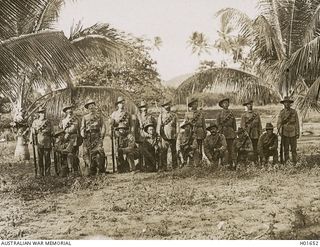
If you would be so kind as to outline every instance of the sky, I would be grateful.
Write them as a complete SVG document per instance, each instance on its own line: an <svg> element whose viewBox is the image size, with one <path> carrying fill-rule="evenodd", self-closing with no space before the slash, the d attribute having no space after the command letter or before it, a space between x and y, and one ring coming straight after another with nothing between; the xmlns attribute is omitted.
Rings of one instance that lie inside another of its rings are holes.
<svg viewBox="0 0 320 247"><path fill-rule="evenodd" d="M77 0L75 3L67 3L62 11L56 28L63 30L68 37L72 23L77 23L80 19L85 27L90 26L98 22L111 24L111 26L122 31L133 34L135 36L152 39L156 36L160 36L163 42L161 49L152 51L152 58L157 61L157 69L162 80L168 80L180 75L188 73L193 73L198 67L199 61L205 59L219 61L222 55L214 51L209 55L204 55L199 58L196 54L192 54L190 48L186 43L193 31L204 32L212 43L217 37L217 31L219 28L219 19L215 17L215 13L222 8L231 7L236 8L246 13L251 17L256 16L256 0Z"/></svg>

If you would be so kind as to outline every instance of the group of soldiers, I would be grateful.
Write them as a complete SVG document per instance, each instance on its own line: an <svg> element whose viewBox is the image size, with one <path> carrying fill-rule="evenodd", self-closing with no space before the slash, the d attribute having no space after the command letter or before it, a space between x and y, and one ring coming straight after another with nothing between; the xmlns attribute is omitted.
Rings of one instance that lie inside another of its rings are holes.
<svg viewBox="0 0 320 247"><path fill-rule="evenodd" d="M110 116L110 130L113 171L116 166L118 173L143 171L147 172L164 171L168 169L168 164L171 163L173 169L185 166L198 166L205 156L212 166L222 165L234 169L240 164L244 164L248 162L265 163L273 156L273 163L278 163L278 135L281 136L280 154L284 153L284 162L289 161L289 146L292 153L292 163L297 162L297 154L296 149L300 131L297 112L291 108L292 100L287 96L281 102L284 106L278 117L277 125L278 133L275 135L272 123L267 123L263 134L260 116L253 108L253 101L248 101L243 104L248 109L241 117L240 127L237 129L236 119L233 112L229 108L230 98L225 98L218 103L221 109L215 121L207 127L204 115L198 104L198 98L191 99L183 121L179 126L178 115L171 110L172 102L167 100L162 103L159 117L155 118L148 110L148 103L143 101L138 105L139 111L135 116L126 111L124 98L119 96L115 104L116 109ZM32 124L30 140L34 148L36 175L45 176L50 174L52 149L56 173L62 176L66 176L71 172L80 175L79 148L83 144L83 160L91 175L99 173L106 173L107 160L103 145L103 141L108 131L105 122L93 100L89 100L84 106L88 112L80 122L73 112L74 106L68 105L62 109L66 116L60 122L58 131L53 134L53 128L50 121L46 118L45 109L41 107L38 111L39 116ZM169 149L172 157L168 163Z"/></svg>

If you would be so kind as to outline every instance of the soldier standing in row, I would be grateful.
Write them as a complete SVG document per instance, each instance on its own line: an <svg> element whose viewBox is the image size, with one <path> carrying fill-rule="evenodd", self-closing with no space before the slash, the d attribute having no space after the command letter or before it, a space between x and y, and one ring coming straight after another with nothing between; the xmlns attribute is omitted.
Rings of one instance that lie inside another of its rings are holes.
<svg viewBox="0 0 320 247"><path fill-rule="evenodd" d="M240 127L237 132L237 137L234 141L233 148L233 161L235 165L235 169L239 163L244 164L245 164L253 160L253 147L252 142L248 134L244 129Z"/></svg>
<svg viewBox="0 0 320 247"><path fill-rule="evenodd" d="M117 162L118 166L117 169L119 173L127 172L132 171L130 172L134 172L136 171L135 166L135 160L139 158L140 155L138 147L136 145L134 136L130 131L128 127L124 122L120 122L118 126L114 129L117 131L118 135L118 139L117 144L118 144L117 151Z"/></svg>
<svg viewBox="0 0 320 247"><path fill-rule="evenodd" d="M38 163L38 168L40 169L37 169L40 176L46 176L50 175L51 160L50 155L51 150L52 146L52 141L53 131L51 123L46 117L45 113L45 109L41 106L38 110L38 113L39 117L33 121L31 129L31 134L34 138L30 137L31 142L33 145L37 145ZM37 173L36 176L38 175Z"/></svg>
<svg viewBox="0 0 320 247"><path fill-rule="evenodd" d="M64 139L66 143L66 147L64 151L69 155L67 155L67 159L69 170L69 172L73 170L76 174L80 172L79 160L78 157L79 151L79 147L82 143L82 138L80 132L80 123L78 119L74 116L73 110L73 106L72 105L68 105L63 108L63 112L67 115L66 116L60 123L59 126L62 130L63 128L64 134L65 134Z"/></svg>
<svg viewBox="0 0 320 247"><path fill-rule="evenodd" d="M199 159L202 160L203 154L202 152L203 142L206 136L206 129L205 118L203 114L202 110L198 110L198 99L193 98L188 104L188 107L192 108L190 112L186 112L185 119L187 121L191 123L193 127L193 133L195 138L196 138L198 145L198 147Z"/></svg>
<svg viewBox="0 0 320 247"><path fill-rule="evenodd" d="M164 109L165 110L161 112L158 118L157 125L157 133L161 136L162 140L161 148L162 146L160 166L159 169L162 170L166 170L167 168L167 160L168 150L170 147L172 159L172 166L174 169L177 168L177 153L176 149L177 127L177 115L173 112L171 110L171 101L166 101L161 105Z"/></svg>
<svg viewBox="0 0 320 247"><path fill-rule="evenodd" d="M258 142L258 150L260 158L261 163L264 164L268 163L270 155L271 156L273 157L273 164L276 164L278 161L278 136L273 133L274 126L270 123L266 123L266 132L261 135Z"/></svg>
<svg viewBox="0 0 320 247"><path fill-rule="evenodd" d="M278 131L281 136L281 144L283 145L284 153L284 162L287 162L289 159L289 147L290 147L292 155L292 161L295 165L297 161L297 150L296 152L297 144L297 139L299 138L300 134L300 129L298 115L296 111L297 110L292 109L291 106L293 102L287 95L280 103L284 104L284 109L282 109L278 117L277 125Z"/></svg>
<svg viewBox="0 0 320 247"><path fill-rule="evenodd" d="M227 145L226 140L223 134L218 133L218 126L216 123L212 123L207 129L210 133L206 138L204 142L204 152L206 156L210 162L212 166L217 167L220 161L222 165L225 165L227 161L228 157L227 150Z"/></svg>
<svg viewBox="0 0 320 247"><path fill-rule="evenodd" d="M125 109L125 100L124 98L120 96L117 100L115 104L115 105L117 109L111 115L111 130L113 131L121 123L123 123L125 125L131 130L132 126L132 119L130 115Z"/></svg>
<svg viewBox="0 0 320 247"><path fill-rule="evenodd" d="M54 153L57 170L57 175L61 175L59 176L65 177L68 175L69 171L68 166L67 155L68 155L65 151L67 144L64 139L65 132L62 130L58 130L54 135L55 140L54 143L53 151Z"/></svg>
<svg viewBox="0 0 320 247"><path fill-rule="evenodd" d="M185 120L185 121L181 123L180 127L180 131L178 135L177 140L176 147L177 145L177 150L181 163L181 167L186 166L193 166L193 165L197 166L199 161L199 152L197 140L194 136L193 131L193 127L191 123Z"/></svg>
<svg viewBox="0 0 320 247"><path fill-rule="evenodd" d="M160 137L156 131L155 125L154 122L150 121L150 122L145 124L144 127L145 134L144 139L142 146L141 151L143 155L145 164L145 171L149 172L153 172L157 171L157 167L159 167L160 163L161 138Z"/></svg>
<svg viewBox="0 0 320 247"><path fill-rule="evenodd" d="M236 124L236 120L233 113L229 110L229 98L224 98L226 99L222 99L218 104L222 109L219 113L217 117L217 124L219 128L219 132L225 136L227 144L228 158L228 164L232 166L232 157L234 157L233 150L234 150L233 145L234 140L236 137L236 128L237 128Z"/></svg>
<svg viewBox="0 0 320 247"><path fill-rule="evenodd" d="M102 117L97 113L96 108L96 103L92 100L90 100L83 106L90 112L82 118L81 127L80 131L83 138L83 155L86 166L90 166L90 175L95 175L98 169L99 173L106 173L105 164L105 155L103 147L103 140L105 136L106 131L106 127Z"/></svg>
<svg viewBox="0 0 320 247"><path fill-rule="evenodd" d="M258 160L258 152L257 147L259 138L262 133L262 126L260 116L257 112L253 111L253 101L251 100L245 103L242 105L247 107L247 112L246 112L241 116L241 120L240 127L241 127L246 130L246 131L251 139L253 145L254 155L253 159L256 163Z"/></svg>

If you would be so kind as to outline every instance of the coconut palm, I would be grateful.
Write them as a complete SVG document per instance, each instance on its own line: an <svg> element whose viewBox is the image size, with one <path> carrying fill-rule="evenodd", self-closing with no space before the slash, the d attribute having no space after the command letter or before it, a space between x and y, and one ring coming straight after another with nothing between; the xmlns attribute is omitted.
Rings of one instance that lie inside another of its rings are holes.
<svg viewBox="0 0 320 247"><path fill-rule="evenodd" d="M117 36L115 30L111 29L108 25L95 25L91 28L83 29L80 24L73 30L69 39L66 38L62 32L53 30L55 22L64 3L64 0L28 0L24 1L16 0L0 1L0 78L1 82L0 87L0 92L7 97L12 102L15 125L18 130L18 137L16 155L23 159L28 157L28 152L25 139L26 135L26 121L39 105L40 100L46 100L51 94L64 88L74 88L72 81L73 76L77 73L80 65L87 62L87 58L91 56L102 55L107 58L113 59L118 58L119 54L123 46L118 40L120 35ZM43 90L47 92L45 95L37 99L32 103L30 97L35 90ZM105 88L104 90L110 91L111 89Z"/></svg>
<svg viewBox="0 0 320 247"><path fill-rule="evenodd" d="M187 42L189 47L191 47L192 51L192 53L196 54L199 56L204 53L209 53L210 47L208 40L208 39L205 35L205 34L198 32L193 32L189 38L189 39Z"/></svg>
<svg viewBox="0 0 320 247"><path fill-rule="evenodd" d="M249 39L251 44L250 57L255 64L253 71L256 78L261 78L256 81L264 85L270 85L278 91L281 96L286 95L298 95L299 106L302 111L311 108L317 109L318 94L313 92L318 92L319 80L318 81L320 62L319 64L320 40L319 34L320 28L320 0L289 0L285 1L269 0L259 0L259 14L256 18L252 19L245 14L236 9L229 8L221 10L216 14L227 22L232 24L234 28L239 29L241 35ZM223 78L225 82L229 82L228 76L233 76L234 86L234 90L239 92L246 91L249 97L257 91L249 91L242 82L244 77L251 74L244 71L238 74L230 73L224 69L221 73L226 72ZM308 92L298 93L301 83L300 76L308 87ZM213 80L210 84L224 83ZM213 71L217 74L221 71Z"/></svg>

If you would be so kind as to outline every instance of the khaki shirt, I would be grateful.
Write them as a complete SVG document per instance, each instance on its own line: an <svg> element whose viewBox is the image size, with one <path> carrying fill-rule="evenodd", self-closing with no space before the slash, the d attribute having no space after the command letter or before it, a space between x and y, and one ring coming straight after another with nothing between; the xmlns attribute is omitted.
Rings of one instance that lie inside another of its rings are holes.
<svg viewBox="0 0 320 247"><path fill-rule="evenodd" d="M74 116L70 117L68 116L64 118L59 125L59 127L63 129L66 135L65 136L66 139L64 140L71 146L77 146L79 145L80 131L80 124L78 119Z"/></svg>
<svg viewBox="0 0 320 247"><path fill-rule="evenodd" d="M186 112L185 116L185 120L191 122L193 126L194 135L196 139L205 139L207 133L206 129L205 118L202 111L200 110L196 110L194 111Z"/></svg>
<svg viewBox="0 0 320 247"><path fill-rule="evenodd" d="M159 115L157 123L157 132L162 138L171 140L177 138L177 116L174 112L170 112L164 111ZM162 131L161 129L162 127Z"/></svg>
<svg viewBox="0 0 320 247"><path fill-rule="evenodd" d="M215 151L219 150L220 151L225 151L227 148L227 143L225 138L223 134L222 134L216 133L218 134L212 135L211 134L206 137L204 141L204 152L208 159L211 160L215 152Z"/></svg>
<svg viewBox="0 0 320 247"><path fill-rule="evenodd" d="M48 119L42 119L44 120L37 119L33 121L31 129L31 133L36 135L37 139L37 143L39 147L46 148L51 148L52 146L52 137L53 131L51 123Z"/></svg>
<svg viewBox="0 0 320 247"><path fill-rule="evenodd" d="M238 155L238 152L242 152L244 151L250 153L248 152L253 152L253 145L251 140L249 136L247 135L244 136L240 138L238 137L234 140L233 147L233 160L236 160Z"/></svg>
<svg viewBox="0 0 320 247"><path fill-rule="evenodd" d="M225 137L227 139L232 139L236 138L236 134L235 132L237 127L236 126L236 120L232 112L228 109L229 110L222 109L219 113L217 117L217 123L221 132Z"/></svg>
<svg viewBox="0 0 320 247"><path fill-rule="evenodd" d="M101 138L103 139L105 135L106 129L106 127L103 118L97 114L95 114L89 113L82 118L80 131L83 138L86 138L88 133L93 132L98 133L96 132L100 133Z"/></svg>
<svg viewBox="0 0 320 247"><path fill-rule="evenodd" d="M241 120L240 127L244 128L247 132L249 135L251 139L258 139L259 137L262 133L262 126L260 116L258 113L251 111L252 112L248 112L244 113L241 117Z"/></svg>
<svg viewBox="0 0 320 247"><path fill-rule="evenodd" d="M264 156L265 151L276 151L278 148L278 137L276 134L272 133L273 134L269 136L267 133L267 131L260 136L258 143L258 151L261 156Z"/></svg>
<svg viewBox="0 0 320 247"><path fill-rule="evenodd" d="M289 110L285 109L282 109L278 117L277 125L278 131L279 129L279 134L288 137L292 137L299 136L300 134L300 129L298 115L295 109L290 108Z"/></svg>
<svg viewBox="0 0 320 247"><path fill-rule="evenodd" d="M110 122L111 130L119 125L119 123L123 123L129 128L127 129L131 129L132 125L132 121L131 117L129 113L123 110L122 111L118 110L112 113L110 117L111 117L111 124Z"/></svg>
<svg viewBox="0 0 320 247"><path fill-rule="evenodd" d="M137 120L138 118L137 125L139 129L139 132L140 138L143 137L144 137L148 134L144 131L144 126L150 122L153 123L155 128L156 128L157 124L157 122L155 118L150 114L144 114L141 113L137 115Z"/></svg>

